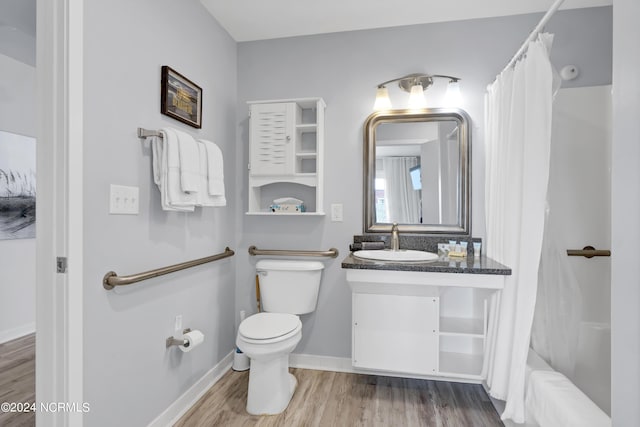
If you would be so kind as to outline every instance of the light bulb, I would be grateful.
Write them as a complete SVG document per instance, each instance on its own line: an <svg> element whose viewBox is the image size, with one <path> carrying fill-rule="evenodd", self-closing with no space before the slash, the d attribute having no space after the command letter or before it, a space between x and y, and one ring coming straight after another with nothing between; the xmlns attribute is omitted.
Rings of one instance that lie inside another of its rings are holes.
<svg viewBox="0 0 640 427"><path fill-rule="evenodd" d="M388 110L392 108L391 102L388 93L388 89L384 86L377 88L376 100L374 104L374 111L379 111Z"/></svg>
<svg viewBox="0 0 640 427"><path fill-rule="evenodd" d="M447 90L445 96L445 102L446 106L451 107L459 107L462 103L462 97L458 80L451 80L448 85Z"/></svg>
<svg viewBox="0 0 640 427"><path fill-rule="evenodd" d="M408 105L409 109L421 109L426 107L426 99L425 99L423 86L420 84L416 84L412 86L409 98Z"/></svg>

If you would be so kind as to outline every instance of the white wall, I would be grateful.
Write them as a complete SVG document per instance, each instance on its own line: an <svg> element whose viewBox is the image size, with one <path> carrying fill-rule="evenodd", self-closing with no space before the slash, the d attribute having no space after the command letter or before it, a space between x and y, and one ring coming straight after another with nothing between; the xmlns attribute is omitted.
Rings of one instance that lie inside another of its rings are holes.
<svg viewBox="0 0 640 427"><path fill-rule="evenodd" d="M123 289L107 291L102 286L102 277L110 270L126 275L222 252L227 244L233 248L237 198L234 179L236 89L236 44L196 0L176 2L171 0L118 0L106 2L84 2L84 299L84 398L92 410L84 416L84 424L94 426L142 426L148 424L235 347L234 309L235 259L231 258L136 284ZM135 137L137 127L155 129L172 126L218 143L225 157L226 188L229 205L223 208L198 208L195 213L163 212L160 206L160 193L152 181L150 144ZM160 74L162 65L168 65L203 87L203 128L197 130L160 114ZM109 184L139 186L140 214L131 216L108 214ZM165 338L173 334L174 317L183 315L183 326L202 330L206 342L189 353L182 353L175 347L165 350Z"/></svg>
<svg viewBox="0 0 640 427"><path fill-rule="evenodd" d="M35 239L18 239L16 240L0 240L0 343L35 331ZM4 55L0 54L0 130L33 137L36 133L36 121L35 68Z"/></svg>
<svg viewBox="0 0 640 427"><path fill-rule="evenodd" d="M640 120L640 49L640 29L637 18L640 14L640 3L636 0L615 0L613 10L613 137L612 160L612 297L611 301L612 323L612 420L615 427L640 426L640 327L640 264L637 259L638 245L640 238L640 197L639 193L640 173Z"/></svg>
<svg viewBox="0 0 640 427"><path fill-rule="evenodd" d="M339 357L351 357L351 296L340 262L348 252L348 247L353 235L362 233L362 127L373 106L376 84L414 71L459 76L465 100L463 107L472 118L472 228L474 237L484 237L484 202L483 99L485 88L503 68L541 17L541 14L517 16L412 26L240 43L238 54L238 154L236 171L239 193L237 212L246 212L248 126L246 101L253 100L321 96L326 101L325 184L325 211L333 203L344 204L344 222L331 222L329 217L280 218L274 217L242 217L238 223L238 240L236 308L255 312L254 261L247 255L245 248L252 244L266 248L301 249L326 249L336 246L341 252L340 258L326 260L317 312L303 317L303 339L294 352ZM566 87L610 84L611 36L611 8L594 8L559 12L548 25L548 30L556 34L551 60L559 68L571 62L581 69L581 76ZM443 94L444 87L434 87L426 92L432 102ZM390 89L392 101L400 101L401 94Z"/></svg>

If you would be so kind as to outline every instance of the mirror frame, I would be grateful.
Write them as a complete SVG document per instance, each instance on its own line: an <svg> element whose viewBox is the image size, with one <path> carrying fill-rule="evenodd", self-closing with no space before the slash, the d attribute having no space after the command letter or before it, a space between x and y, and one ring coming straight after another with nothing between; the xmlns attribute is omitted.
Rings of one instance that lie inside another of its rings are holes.
<svg viewBox="0 0 640 427"><path fill-rule="evenodd" d="M451 120L458 122L460 152L460 168L458 172L458 180L460 184L460 191L458 195L458 201L457 224L398 224L398 230L402 233L416 233L430 235L439 235L446 234L466 236L471 236L471 139L470 118L464 110L453 108L431 108L415 110L391 110L374 112L366 119L364 127L364 184L363 188L364 198L364 233L391 233L392 223L375 223L375 168L376 158L375 145L376 129L378 125L385 123L396 123L429 122Z"/></svg>

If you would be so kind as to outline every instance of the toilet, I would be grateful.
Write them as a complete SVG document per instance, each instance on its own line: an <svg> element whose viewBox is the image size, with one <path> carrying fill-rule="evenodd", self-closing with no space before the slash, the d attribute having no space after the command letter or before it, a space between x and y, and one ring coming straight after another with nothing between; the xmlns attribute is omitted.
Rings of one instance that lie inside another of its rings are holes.
<svg viewBox="0 0 640 427"><path fill-rule="evenodd" d="M250 358L250 370L246 411L253 415L271 415L283 412L287 407L297 385L297 380L289 371L289 355L301 340L302 324L298 315L310 313L316 310L323 263L315 261L271 260L265 259L257 262L256 269L259 279L261 306L263 311L247 318L239 325L236 346Z"/></svg>

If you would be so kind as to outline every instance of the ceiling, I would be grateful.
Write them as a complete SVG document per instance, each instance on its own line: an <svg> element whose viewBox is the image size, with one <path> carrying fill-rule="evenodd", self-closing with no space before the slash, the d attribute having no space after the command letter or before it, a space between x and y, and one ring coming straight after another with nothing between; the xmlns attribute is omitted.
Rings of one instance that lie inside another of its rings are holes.
<svg viewBox="0 0 640 427"><path fill-rule="evenodd" d="M547 11L555 0L360 0L199 0L237 42L316 34L429 23L522 14ZM611 5L613 0L565 0L561 9L567 9Z"/></svg>
<svg viewBox="0 0 640 427"><path fill-rule="evenodd" d="M427 23L541 12L548 10L555 0L350 0L199 0L237 42L316 34ZM36 0L0 0L0 53L31 65L35 65L36 21ZM613 0L566 0L560 9L565 9L611 5Z"/></svg>

